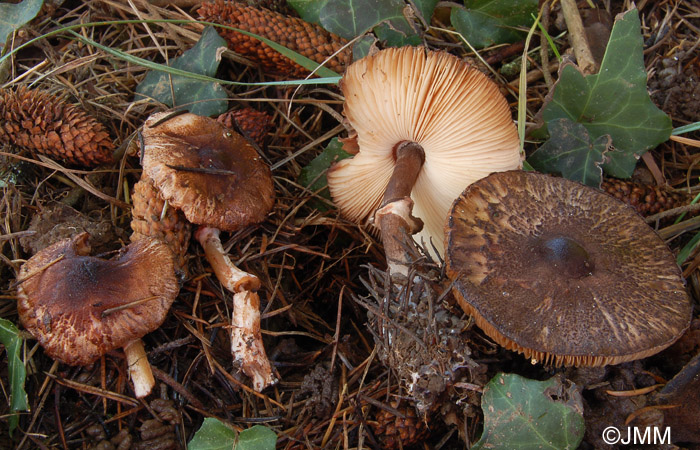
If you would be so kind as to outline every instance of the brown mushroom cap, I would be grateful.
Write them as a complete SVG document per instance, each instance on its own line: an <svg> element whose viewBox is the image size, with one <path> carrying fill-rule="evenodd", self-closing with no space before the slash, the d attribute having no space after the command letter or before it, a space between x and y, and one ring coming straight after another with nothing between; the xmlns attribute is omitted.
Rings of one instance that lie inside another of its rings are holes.
<svg viewBox="0 0 700 450"><path fill-rule="evenodd" d="M530 172L510 171L491 175L471 185L452 205L446 226L445 259L448 276L455 281L453 291L462 307L490 337L506 348L517 351L534 360L553 364L597 366L624 362L647 357L671 345L689 326L692 308L680 270L666 244L632 208L602 192L564 179Z"/></svg>
<svg viewBox="0 0 700 450"><path fill-rule="evenodd" d="M214 227L226 231L233 231L251 224L262 222L274 204L274 190L270 168L265 163L246 139L212 119L187 113L168 118L173 113L157 113L148 118L143 127L144 150L143 161L143 173L151 179L162 195L171 205L181 210L191 223Z"/></svg>
<svg viewBox="0 0 700 450"><path fill-rule="evenodd" d="M414 205L413 214L424 222L424 228L418 236L428 242L431 237L439 251L442 246L444 220L451 203L470 183L493 172L521 168L519 141L508 104L495 83L477 69L448 53L428 51L421 47L403 47L387 49L359 60L348 67L340 86L345 97L344 113L357 134L358 153L352 158L342 160L330 169L327 174L329 188L334 201L344 216L356 222L363 222L372 217L379 206L395 165L397 146L404 142L416 142L424 149L425 160L411 194Z"/></svg>
<svg viewBox="0 0 700 450"><path fill-rule="evenodd" d="M152 239L144 239L130 244L120 256L109 261L85 255L90 251L87 233L82 233L71 239L65 239L37 253L22 266L19 277L21 281L18 290L18 312L22 324L39 342L49 356L70 365L88 365L105 353L123 346L158 328L162 323L179 289L174 270L171 252L164 244ZM113 308L130 305L122 309Z"/></svg>

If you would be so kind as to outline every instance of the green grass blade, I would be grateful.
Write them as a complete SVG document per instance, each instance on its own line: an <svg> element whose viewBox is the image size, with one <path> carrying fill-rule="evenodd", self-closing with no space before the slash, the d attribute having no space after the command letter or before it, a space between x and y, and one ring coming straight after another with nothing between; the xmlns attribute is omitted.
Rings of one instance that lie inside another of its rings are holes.
<svg viewBox="0 0 700 450"><path fill-rule="evenodd" d="M543 26L539 20L539 16L537 19L533 14L532 18L536 20L535 21L541 32L545 37L550 47L553 51L558 61L561 61L561 56L553 40L547 31Z"/></svg>
<svg viewBox="0 0 700 450"><path fill-rule="evenodd" d="M9 418L9 433L12 434L18 423L17 411L25 411L29 409L28 404L27 395L24 389L26 374L25 367L20 357L22 344L22 339L17 328L12 322L0 318L0 341L5 347L8 363L8 373L10 389L10 410L13 414Z"/></svg>
<svg viewBox="0 0 700 450"><path fill-rule="evenodd" d="M525 152L524 146L525 136L526 108L527 100L526 96L527 84L527 54L531 39L539 23L542 12L541 9L529 31L526 38L523 53L521 60L521 67L519 79L518 96L518 105L517 118L518 122L517 126L521 153L524 158Z"/></svg>
<svg viewBox="0 0 700 450"><path fill-rule="evenodd" d="M674 135L678 135L687 133L700 130L700 122L696 122L691 124L690 124L673 129L671 134Z"/></svg>
<svg viewBox="0 0 700 450"><path fill-rule="evenodd" d="M690 256L700 242L700 233L697 233L680 251L677 256L677 263L680 267Z"/></svg>

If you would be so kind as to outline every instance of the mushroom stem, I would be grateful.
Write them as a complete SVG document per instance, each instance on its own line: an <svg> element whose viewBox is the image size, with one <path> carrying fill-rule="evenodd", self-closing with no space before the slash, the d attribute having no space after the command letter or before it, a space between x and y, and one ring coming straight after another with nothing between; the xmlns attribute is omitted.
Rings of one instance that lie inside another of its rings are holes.
<svg viewBox="0 0 700 450"><path fill-rule="evenodd" d="M265 352L260 329L260 300L256 292L260 287L260 280L254 275L246 272L235 266L225 254L219 237L220 231L215 228L203 226L196 231L195 236L204 249L205 254L217 277L224 287L234 294L233 302L231 348L234 358L234 364L239 366L242 372L252 379L254 388L258 392L271 385L277 381Z"/></svg>
<svg viewBox="0 0 700 450"><path fill-rule="evenodd" d="M410 260L407 250L407 246L412 244L412 239L405 238L421 230L424 222L412 215L413 202L410 197L411 192L425 160L425 155L422 147L414 142L406 142L398 145L395 151L396 163L384 195L382 205L375 213L375 223L381 231L389 271L394 275L400 275L407 276Z"/></svg>
<svg viewBox="0 0 700 450"><path fill-rule="evenodd" d="M219 237L220 233L219 229L210 227L202 226L196 231L195 236L202 246L205 252L206 257L219 280L225 288L233 293L237 293L243 291L257 291L260 287L260 281L256 276L240 269L233 264L225 253L221 241Z"/></svg>
<svg viewBox="0 0 700 450"><path fill-rule="evenodd" d="M412 190L414 186L425 160L425 154L422 146L414 142L402 142L395 148L395 166L383 197L382 206L386 206L390 202L410 196Z"/></svg>
<svg viewBox="0 0 700 450"><path fill-rule="evenodd" d="M148 395L151 391L155 384L155 380L141 339L136 339L122 348L126 356L129 374L134 386L134 391L137 398L142 398Z"/></svg>
<svg viewBox="0 0 700 450"><path fill-rule="evenodd" d="M278 381L273 373L262 342L260 327L259 295L255 292L243 291L234 294L233 304L231 350L234 357L234 366L238 365L244 373L252 379L254 389L259 392Z"/></svg>

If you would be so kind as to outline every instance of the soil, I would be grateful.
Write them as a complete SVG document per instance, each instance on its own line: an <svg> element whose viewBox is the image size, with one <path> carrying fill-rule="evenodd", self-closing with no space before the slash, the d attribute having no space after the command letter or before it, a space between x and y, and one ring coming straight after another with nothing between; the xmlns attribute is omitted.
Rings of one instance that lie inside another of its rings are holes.
<svg viewBox="0 0 700 450"><path fill-rule="evenodd" d="M683 402L685 389L700 391L696 378L661 396L659 392L700 354L700 253L693 251L681 267L695 308L691 329L670 348L644 360L596 369L553 368L535 364L491 342L456 305L441 265L416 249L413 277L403 288L388 281L382 244L372 229L345 220L325 197L298 185L300 170L322 151L331 137L347 138L338 86L315 87L257 86L226 87L231 111L251 107L267 114L271 122L258 146L273 172L277 201L264 223L223 235L223 245L232 260L261 279L262 326L265 348L280 381L260 394L252 391L250 380L234 366L230 350L231 295L219 284L196 241L190 242L179 295L162 327L143 338L157 383L153 394L140 401L134 397L122 351L113 351L86 368L55 363L27 333L21 353L27 369L26 388L30 409L19 414L19 423L11 438L8 434L9 394L7 358L0 359L0 448L184 449L206 417L216 418L239 431L261 423L278 434L278 448L463 448L477 441L485 423L480 403L483 386L500 371L541 380L557 375L574 383L581 392L586 426L582 449L607 448L601 432L612 424L639 426L684 426L678 446L700 448L698 417L665 413L669 398ZM130 241L130 192L140 175L137 131L149 115L166 107L134 98L135 88L149 70L78 41L66 33L40 39L16 53L0 71L0 89L14 89L21 84L60 94L104 123L117 148L115 163L92 168L58 166L31 150L0 142L0 317L18 325L15 282L21 264L44 246L82 231L90 232L95 252L107 257ZM700 120L700 8L691 0L639 1L651 98L680 127ZM30 24L15 35L14 47L53 30L59 24L137 19L183 19L196 10L177 1L83 2L50 1ZM202 27L178 24L113 23L79 30L94 41L155 62L170 60L195 45ZM698 131L682 135L696 142L669 140L650 152L638 168L656 175L651 182L695 196L699 190ZM424 40L431 48L449 51L488 70L442 23L450 11L441 5ZM261 72L258 64L227 51L216 77L249 82L281 79ZM685 215L678 224L653 222L676 254L697 234L698 219ZM535 59L529 71L527 119L533 122L550 88ZM495 72L512 63L522 51L522 42L481 51ZM580 2L583 11L593 2L613 17L627 7L628 1ZM518 73L498 78L515 110ZM557 5L546 17L553 36L564 25ZM610 20L593 20L592 27L610 27ZM570 43L559 37L557 47L566 53ZM283 3L274 9L293 15Z"/></svg>

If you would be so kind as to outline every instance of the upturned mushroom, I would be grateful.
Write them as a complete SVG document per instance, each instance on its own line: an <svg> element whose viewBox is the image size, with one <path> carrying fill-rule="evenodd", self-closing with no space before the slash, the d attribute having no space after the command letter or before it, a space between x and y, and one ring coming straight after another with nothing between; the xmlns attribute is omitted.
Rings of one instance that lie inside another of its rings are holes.
<svg viewBox="0 0 700 450"><path fill-rule="evenodd" d="M690 325L692 305L685 289L681 272L666 244L631 207L598 190L564 179L531 172L509 171L491 175L470 185L456 200L450 210L445 230L446 272L454 282L453 291L459 303L485 333L505 348L519 352L533 361L558 366L599 366L636 360L657 353L672 344Z"/></svg>
<svg viewBox="0 0 700 450"><path fill-rule="evenodd" d="M235 266L226 254L219 237L220 230L232 232L263 221L274 205L274 190L270 169L246 139L212 119L191 114L175 115L167 112L154 114L145 121L142 132L144 146L142 152L143 178L150 181L170 207L180 210L189 222L199 226L194 235L203 247L207 259L221 284L234 294L232 324L232 350L234 361L253 381L254 388L259 391L274 383L276 379L264 350L260 328L259 296L256 291L261 287L258 277Z"/></svg>
<svg viewBox="0 0 700 450"><path fill-rule="evenodd" d="M112 261L89 256L88 233L82 233L74 237L57 242L34 255L20 268L18 292L18 310L21 323L39 342L50 357L70 365L89 365L107 352L120 348L124 350L136 397L148 396L155 382L141 338L161 325L179 290L178 282L175 277L171 253L165 245L153 239L145 239L131 244Z"/></svg>
<svg viewBox="0 0 700 450"><path fill-rule="evenodd" d="M346 142L346 149L358 149L353 158L343 160L330 168L327 175L329 188L334 201L344 216L356 222L371 222L380 228L390 269L394 273L407 273L407 259L399 238L402 233L412 234L421 231L416 237L434 245L441 254L444 219L452 202L467 185L493 172L519 168L522 161L517 133L507 102L493 82L478 70L454 56L444 52L429 51L420 47L405 47L382 50L349 66L340 84L345 98L344 113L355 132Z"/></svg>

